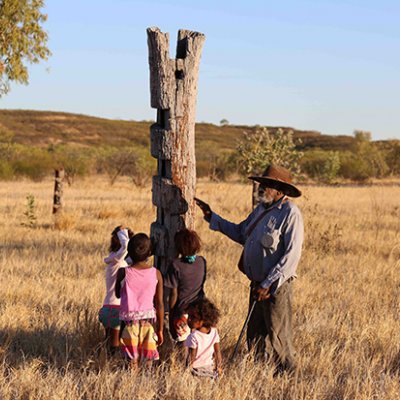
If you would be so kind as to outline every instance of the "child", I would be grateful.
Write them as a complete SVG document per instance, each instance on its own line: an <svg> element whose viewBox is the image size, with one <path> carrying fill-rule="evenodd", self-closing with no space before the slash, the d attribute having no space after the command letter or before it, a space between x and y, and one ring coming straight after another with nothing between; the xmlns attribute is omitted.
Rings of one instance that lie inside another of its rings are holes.
<svg viewBox="0 0 400 400"><path fill-rule="evenodd" d="M185 342L185 347L189 349L188 360L189 366L193 375L201 377L206 377L217 378L222 372L221 364L222 360L219 343L219 337L217 329L215 327L219 318L219 311L213 303L204 298L191 304L188 309L188 323L192 331Z"/></svg>
<svg viewBox="0 0 400 400"><path fill-rule="evenodd" d="M122 322L123 328L120 340L120 347L125 358L131 361L131 366L136 368L140 361L150 365L153 360L159 360L157 345L161 345L163 341L163 319L164 315L163 294L163 283L160 271L148 264L148 259L151 255L151 243L149 237L142 232L133 236L128 243L128 254L132 261L132 265L118 270L115 290L117 298L121 298L119 317ZM157 321L156 335L152 324ZM124 279L124 285L120 286Z"/></svg>
<svg viewBox="0 0 400 400"><path fill-rule="evenodd" d="M170 332L173 338L178 342L184 342L190 333L190 330L187 324L187 316L184 311L189 304L204 297L204 284L206 277L206 260L201 256L196 255L200 249L201 245L200 239L196 232L186 229L184 229L176 233L174 240L177 251L180 258L174 260L170 267L165 280L165 286L171 289L169 300L169 310Z"/></svg>
<svg viewBox="0 0 400 400"><path fill-rule="evenodd" d="M111 235L110 253L108 257L104 258L104 262L107 264L105 270L106 294L103 303L103 305L99 312L99 320L103 325L105 329L105 335L107 346L111 353L114 353L119 344L119 331L120 327L119 314L120 300L115 295L115 283L118 269L126 266L125 257L127 254L127 247L129 238L133 236L133 232L122 226L118 226L113 231Z"/></svg>

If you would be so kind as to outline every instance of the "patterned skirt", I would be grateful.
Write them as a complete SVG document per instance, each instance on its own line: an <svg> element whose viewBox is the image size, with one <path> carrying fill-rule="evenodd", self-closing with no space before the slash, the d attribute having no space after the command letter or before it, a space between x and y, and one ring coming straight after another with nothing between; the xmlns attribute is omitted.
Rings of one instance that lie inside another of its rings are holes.
<svg viewBox="0 0 400 400"><path fill-rule="evenodd" d="M120 337L120 348L124 357L129 358L127 359L138 361L155 360L159 360L159 354L157 348L157 337L151 320L145 319L144 320L130 321L126 321Z"/></svg>

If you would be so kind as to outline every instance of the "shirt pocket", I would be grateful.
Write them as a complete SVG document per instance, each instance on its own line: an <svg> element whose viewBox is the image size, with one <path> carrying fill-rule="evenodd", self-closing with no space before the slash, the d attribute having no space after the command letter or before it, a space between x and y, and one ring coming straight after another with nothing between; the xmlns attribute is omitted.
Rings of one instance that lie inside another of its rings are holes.
<svg viewBox="0 0 400 400"><path fill-rule="evenodd" d="M277 250L280 239L280 233L281 235L280 229L272 228L268 228L263 234L260 239L260 243L263 248L267 253L271 254L273 253Z"/></svg>

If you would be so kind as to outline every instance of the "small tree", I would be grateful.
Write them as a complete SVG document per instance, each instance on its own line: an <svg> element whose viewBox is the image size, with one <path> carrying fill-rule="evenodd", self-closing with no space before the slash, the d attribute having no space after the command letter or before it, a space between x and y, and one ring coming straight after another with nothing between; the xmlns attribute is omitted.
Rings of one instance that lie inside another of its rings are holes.
<svg viewBox="0 0 400 400"><path fill-rule="evenodd" d="M371 132L367 131L359 130L354 130L354 132L353 132L356 142L360 143L361 142L370 142L372 138Z"/></svg>
<svg viewBox="0 0 400 400"><path fill-rule="evenodd" d="M109 177L110 185L114 184L119 176L125 175L134 169L137 163L137 158L133 150L129 149L122 150L115 149L104 161L104 167L106 170Z"/></svg>
<svg viewBox="0 0 400 400"><path fill-rule="evenodd" d="M37 221L36 210L35 198L33 194L28 194L26 197L27 202L26 206L26 210L24 213L24 215L26 219L26 223L21 224L32 228L36 226Z"/></svg>
<svg viewBox="0 0 400 400"><path fill-rule="evenodd" d="M146 154L138 154L138 155L132 168L128 172L133 184L138 187L143 187L150 181L156 170L156 165L155 160L151 158Z"/></svg>
<svg viewBox="0 0 400 400"><path fill-rule="evenodd" d="M220 122L220 126L224 126L229 125L229 121L226 119L221 119Z"/></svg>
<svg viewBox="0 0 400 400"><path fill-rule="evenodd" d="M145 149L131 147L122 149L114 148L108 148L102 149L97 159L98 167L98 172L105 172L109 178L110 185L113 185L120 176L129 176L134 184L140 187L145 185L150 179L155 169L155 160L148 155L148 153Z"/></svg>
<svg viewBox="0 0 400 400"><path fill-rule="evenodd" d="M75 148L67 146L61 146L53 150L48 152L51 153L54 160L54 163L57 169L64 169L65 176L68 186L72 186L76 178L85 176L90 170L93 162L92 158L89 151L85 149L79 148Z"/></svg>
<svg viewBox="0 0 400 400"><path fill-rule="evenodd" d="M299 161L302 156L302 152L299 152L296 148L296 144L293 137L293 130L288 130L278 129L274 134L270 133L266 127L261 127L252 132L244 132L242 140L238 144L237 149L239 161L239 171L245 176L252 174L257 175L261 175L262 173L269 164L277 164L290 170L293 175L300 175L300 166ZM256 195L258 187L256 182L253 182L253 207L257 204Z"/></svg>
<svg viewBox="0 0 400 400"><path fill-rule="evenodd" d="M368 178L373 177L380 178L386 176L389 172L389 168L387 164L385 158L385 154L378 147L375 142L371 142L372 133L365 131L355 130L354 134L356 141L356 154L358 158L364 160L364 163L366 163L366 174Z"/></svg>
<svg viewBox="0 0 400 400"><path fill-rule="evenodd" d="M15 81L20 83L27 84L29 76L26 62L31 63L37 63L41 60L47 60L51 53L47 47L48 34L42 29L42 23L46 22L47 16L40 11L44 5L44 0L0 0L0 97L5 94L10 90L10 82Z"/></svg>

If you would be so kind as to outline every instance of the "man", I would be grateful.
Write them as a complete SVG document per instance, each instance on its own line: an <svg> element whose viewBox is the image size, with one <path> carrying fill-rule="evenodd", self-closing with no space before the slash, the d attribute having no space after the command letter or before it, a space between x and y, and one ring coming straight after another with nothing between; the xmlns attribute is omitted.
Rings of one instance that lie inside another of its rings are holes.
<svg viewBox="0 0 400 400"><path fill-rule="evenodd" d="M259 193L260 203L248 217L238 225L224 219L212 211L209 205L198 199L195 199L211 229L219 231L244 246L242 269L251 282L250 307L254 300L256 303L247 328L247 342L250 351L254 347L257 358L264 358L266 349L266 339L270 341L273 351L272 357L276 364L278 371L291 370L295 369L294 354L292 342L292 282L296 275L296 269L300 259L304 233L302 216L297 206L288 200L288 197L298 197L302 194L291 182L291 174L287 169L271 164L264 172L262 176L253 176L248 178L259 182Z"/></svg>

